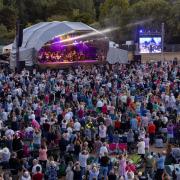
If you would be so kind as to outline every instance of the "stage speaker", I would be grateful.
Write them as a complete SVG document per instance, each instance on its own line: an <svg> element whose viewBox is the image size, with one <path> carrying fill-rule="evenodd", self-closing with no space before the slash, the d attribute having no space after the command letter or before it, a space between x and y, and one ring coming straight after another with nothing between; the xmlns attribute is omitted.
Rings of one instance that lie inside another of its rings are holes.
<svg viewBox="0 0 180 180"><path fill-rule="evenodd" d="M134 61L137 62L141 62L141 55L134 55Z"/></svg>
<svg viewBox="0 0 180 180"><path fill-rule="evenodd" d="M18 47L21 47L22 46L23 38L23 27L21 23L20 25L20 21L17 21L16 26L16 33L17 43Z"/></svg>
<svg viewBox="0 0 180 180"><path fill-rule="evenodd" d="M19 70L22 71L25 67L25 61L19 61Z"/></svg>

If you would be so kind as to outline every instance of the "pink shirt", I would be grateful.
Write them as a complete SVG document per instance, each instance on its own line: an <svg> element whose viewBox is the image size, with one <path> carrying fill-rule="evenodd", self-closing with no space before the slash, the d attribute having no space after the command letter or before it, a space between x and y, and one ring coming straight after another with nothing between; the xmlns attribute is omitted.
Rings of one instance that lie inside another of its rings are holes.
<svg viewBox="0 0 180 180"><path fill-rule="evenodd" d="M45 161L46 159L47 161L47 149L39 149L39 160Z"/></svg>
<svg viewBox="0 0 180 180"><path fill-rule="evenodd" d="M36 120L32 120L32 122L31 122L33 127L39 129L40 129L40 125L39 124Z"/></svg>

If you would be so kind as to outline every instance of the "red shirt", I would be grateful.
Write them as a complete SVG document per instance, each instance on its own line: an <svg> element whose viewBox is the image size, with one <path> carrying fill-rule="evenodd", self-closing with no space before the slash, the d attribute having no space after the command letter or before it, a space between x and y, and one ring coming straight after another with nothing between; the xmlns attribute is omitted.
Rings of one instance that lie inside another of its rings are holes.
<svg viewBox="0 0 180 180"><path fill-rule="evenodd" d="M106 105L105 104L102 108L102 112L105 114L107 114L108 110Z"/></svg>
<svg viewBox="0 0 180 180"><path fill-rule="evenodd" d="M121 125L120 121L118 121L116 120L114 124L114 127L117 129L119 129Z"/></svg>
<svg viewBox="0 0 180 180"><path fill-rule="evenodd" d="M32 180L43 180L43 174L41 173L37 173L32 176Z"/></svg>
<svg viewBox="0 0 180 180"><path fill-rule="evenodd" d="M157 127L153 124L151 124L148 126L148 130L149 134L155 134L156 128Z"/></svg>

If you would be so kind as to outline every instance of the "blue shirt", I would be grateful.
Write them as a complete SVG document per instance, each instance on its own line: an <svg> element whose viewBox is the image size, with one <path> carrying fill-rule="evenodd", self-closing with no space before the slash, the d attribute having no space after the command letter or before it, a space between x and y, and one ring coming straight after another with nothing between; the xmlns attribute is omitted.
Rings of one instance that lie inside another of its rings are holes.
<svg viewBox="0 0 180 180"><path fill-rule="evenodd" d="M130 120L131 129L133 130L137 130L138 126L137 120L133 118L133 119Z"/></svg>
<svg viewBox="0 0 180 180"><path fill-rule="evenodd" d="M161 156L161 157L157 159L157 169L164 169L165 157L166 156Z"/></svg>

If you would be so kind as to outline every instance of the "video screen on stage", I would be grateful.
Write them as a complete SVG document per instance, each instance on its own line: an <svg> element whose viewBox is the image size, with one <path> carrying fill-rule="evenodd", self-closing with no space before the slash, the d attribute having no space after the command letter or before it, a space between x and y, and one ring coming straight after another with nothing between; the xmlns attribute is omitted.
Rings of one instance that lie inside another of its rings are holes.
<svg viewBox="0 0 180 180"><path fill-rule="evenodd" d="M160 37L140 37L139 40L139 45L140 53L161 53L162 51L162 38Z"/></svg>

